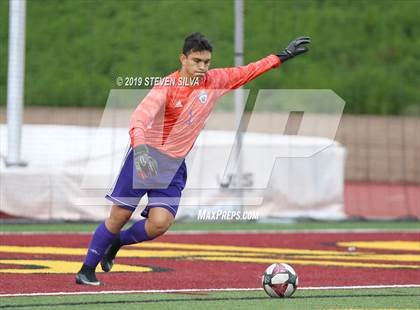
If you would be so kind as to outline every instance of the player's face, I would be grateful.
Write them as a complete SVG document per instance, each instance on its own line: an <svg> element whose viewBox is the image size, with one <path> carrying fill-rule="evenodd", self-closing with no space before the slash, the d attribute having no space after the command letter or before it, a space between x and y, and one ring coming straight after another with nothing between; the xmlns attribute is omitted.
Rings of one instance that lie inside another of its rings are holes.
<svg viewBox="0 0 420 310"><path fill-rule="evenodd" d="M181 54L180 59L182 66L182 72L186 75L190 77L196 77L201 78L205 75L209 68L211 61L211 53L208 51L199 51L195 52L192 52L187 55Z"/></svg>

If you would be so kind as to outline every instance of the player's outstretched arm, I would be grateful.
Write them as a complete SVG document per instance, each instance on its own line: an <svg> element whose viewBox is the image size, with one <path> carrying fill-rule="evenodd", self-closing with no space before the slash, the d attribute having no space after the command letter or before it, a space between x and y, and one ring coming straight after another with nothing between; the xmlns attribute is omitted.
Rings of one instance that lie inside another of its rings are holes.
<svg viewBox="0 0 420 310"><path fill-rule="evenodd" d="M147 146L144 144L143 144L136 146L134 149L134 162L136 170L138 174L141 178L145 179L149 177L154 176L157 174L158 165L156 160L150 155Z"/></svg>
<svg viewBox="0 0 420 310"><path fill-rule="evenodd" d="M308 49L306 45L310 43L310 38L306 36L301 36L292 41L285 50L275 55L274 54L266 57L260 60L241 67L225 68L214 69L209 71L215 83L215 88L227 90L226 92L230 90L235 89L251 81L262 74L270 70L279 66L279 65L287 60L304 53L308 51Z"/></svg>
<svg viewBox="0 0 420 310"><path fill-rule="evenodd" d="M280 58L280 59L282 63L289 59L304 53L308 51L308 49L305 45L310 43L310 38L306 36L302 36L295 39L291 42L289 44L284 51L283 51L276 55Z"/></svg>

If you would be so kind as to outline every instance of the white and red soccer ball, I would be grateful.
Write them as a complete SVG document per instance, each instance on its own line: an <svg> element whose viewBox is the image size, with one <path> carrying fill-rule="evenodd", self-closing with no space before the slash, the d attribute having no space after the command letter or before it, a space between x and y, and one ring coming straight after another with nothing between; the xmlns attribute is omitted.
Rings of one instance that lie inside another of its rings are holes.
<svg viewBox="0 0 420 310"><path fill-rule="evenodd" d="M262 285L265 291L269 296L274 297L280 298L289 297L296 291L298 284L298 276L294 269L290 265L283 263L277 263L271 265L267 268L262 276Z"/></svg>

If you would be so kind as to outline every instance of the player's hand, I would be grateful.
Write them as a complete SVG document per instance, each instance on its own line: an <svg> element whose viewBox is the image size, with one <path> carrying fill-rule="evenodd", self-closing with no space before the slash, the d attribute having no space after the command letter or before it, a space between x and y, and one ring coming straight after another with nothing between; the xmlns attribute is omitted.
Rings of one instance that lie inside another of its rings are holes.
<svg viewBox="0 0 420 310"><path fill-rule="evenodd" d="M308 48L303 45L311 43L310 42L310 38L306 36L301 36L290 42L286 49L278 54L277 55L280 59L282 63L287 60L304 53L308 51Z"/></svg>
<svg viewBox="0 0 420 310"><path fill-rule="evenodd" d="M146 179L149 177L157 175L158 165L156 160L151 156L150 155L148 149L146 145L142 144L134 148L134 162L136 170L138 174L141 178Z"/></svg>

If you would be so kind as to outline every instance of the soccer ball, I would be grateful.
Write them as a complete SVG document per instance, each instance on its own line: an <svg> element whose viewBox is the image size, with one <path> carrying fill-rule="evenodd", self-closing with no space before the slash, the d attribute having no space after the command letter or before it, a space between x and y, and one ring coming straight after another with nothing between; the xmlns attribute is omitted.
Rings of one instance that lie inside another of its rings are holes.
<svg viewBox="0 0 420 310"><path fill-rule="evenodd" d="M269 296L274 297L280 298L289 297L296 291L298 284L298 276L294 269L290 265L283 263L277 263L271 265L267 268L262 276L262 285L265 291Z"/></svg>

